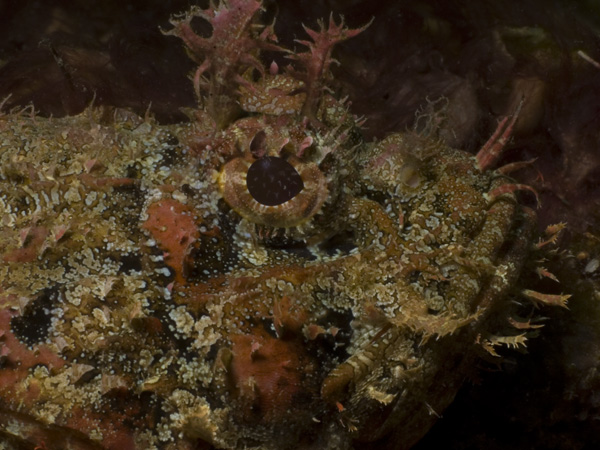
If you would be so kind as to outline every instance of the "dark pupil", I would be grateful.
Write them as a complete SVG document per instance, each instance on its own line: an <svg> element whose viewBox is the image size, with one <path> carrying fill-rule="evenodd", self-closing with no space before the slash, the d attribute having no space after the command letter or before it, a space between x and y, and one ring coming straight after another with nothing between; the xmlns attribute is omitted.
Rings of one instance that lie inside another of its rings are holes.
<svg viewBox="0 0 600 450"><path fill-rule="evenodd" d="M246 180L248 190L254 199L258 202L266 206L274 206L282 204L293 198L303 190L304 184L299 174L292 165L282 158L270 156L266 156L259 159L252 164L248 170Z"/></svg>

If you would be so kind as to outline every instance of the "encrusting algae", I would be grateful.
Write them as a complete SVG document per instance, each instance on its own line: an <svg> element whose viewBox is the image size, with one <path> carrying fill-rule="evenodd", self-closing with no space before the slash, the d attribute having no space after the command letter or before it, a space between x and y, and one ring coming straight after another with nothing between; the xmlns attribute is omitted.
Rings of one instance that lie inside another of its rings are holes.
<svg viewBox="0 0 600 450"><path fill-rule="evenodd" d="M258 24L262 4L254 0L231 0L175 18L168 34L182 38L198 67L193 79L199 102L188 123L165 126L121 109L89 109L77 117L43 118L25 110L0 115L0 356L0 441L5 448L118 449L297 449L408 448L421 438L453 398L477 356L500 345L519 346L538 325L520 320L510 299L532 247L535 213L517 203L515 191L528 188L491 169L517 118L506 119L476 157L444 145L433 133L403 132L371 144L361 140L360 121L330 89L333 46L361 32L331 19L317 30L305 29L311 40L297 42L308 50L294 53L278 46L272 27ZM292 64L286 70L260 62L262 52L285 52ZM566 297L545 295L529 290L524 294L539 303L565 304ZM190 25L195 17L209 22L213 34L200 38Z"/></svg>

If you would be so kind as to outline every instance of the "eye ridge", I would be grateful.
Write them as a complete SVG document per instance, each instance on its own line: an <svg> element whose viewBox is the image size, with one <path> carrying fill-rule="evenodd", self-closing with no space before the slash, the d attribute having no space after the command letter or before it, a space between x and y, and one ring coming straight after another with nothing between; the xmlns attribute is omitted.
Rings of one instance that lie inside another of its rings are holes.
<svg viewBox="0 0 600 450"><path fill-rule="evenodd" d="M275 206L280 205L292 199L300 193L304 188L304 184L300 175L293 165L283 158L275 156L263 156L252 163L247 172L246 177L246 184L248 191L253 198L259 203L266 206Z"/></svg>

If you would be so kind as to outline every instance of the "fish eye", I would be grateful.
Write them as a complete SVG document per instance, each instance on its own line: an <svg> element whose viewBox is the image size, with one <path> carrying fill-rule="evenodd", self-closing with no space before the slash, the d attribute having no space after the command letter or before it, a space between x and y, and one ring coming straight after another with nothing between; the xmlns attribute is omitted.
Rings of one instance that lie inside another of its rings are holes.
<svg viewBox="0 0 600 450"><path fill-rule="evenodd" d="M274 156L265 156L256 160L249 168L246 177L246 182L247 188L251 196L259 203L266 206L275 206L283 204L297 196L304 188L304 184L300 175L294 167L283 158Z"/></svg>

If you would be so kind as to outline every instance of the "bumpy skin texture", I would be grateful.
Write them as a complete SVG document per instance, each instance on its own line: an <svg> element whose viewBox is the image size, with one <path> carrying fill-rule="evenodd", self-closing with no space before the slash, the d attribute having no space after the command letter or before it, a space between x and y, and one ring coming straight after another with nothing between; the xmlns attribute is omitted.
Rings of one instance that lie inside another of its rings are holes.
<svg viewBox="0 0 600 450"><path fill-rule="evenodd" d="M173 34L183 38L200 64L194 80L202 104L187 125L162 126L122 111L93 111L55 121L22 112L1 115L0 170L0 338L3 363L0 372L0 439L9 448L21 446L80 449L197 448L199 441L218 448L296 449L407 448L419 439L454 397L478 350L499 343L519 343L521 335L499 336L506 321L506 294L518 278L530 244L531 217L518 206L508 179L493 171L481 171L474 156L448 148L432 136L410 132L392 135L378 143L362 142L357 119L325 89L332 45L358 33L332 21L318 31L309 30L308 52L291 55L298 65L284 74L273 66L255 81L247 72L258 64L259 49L276 49L270 28L255 27L258 2L235 0L204 11L196 9L175 24ZM250 166L264 156L283 158L302 177L303 189L281 205L263 206L248 193L244 178ZM189 23L194 15L210 21L215 36L234 25L244 44L224 43L218 55L207 53L209 39L195 36Z"/></svg>

